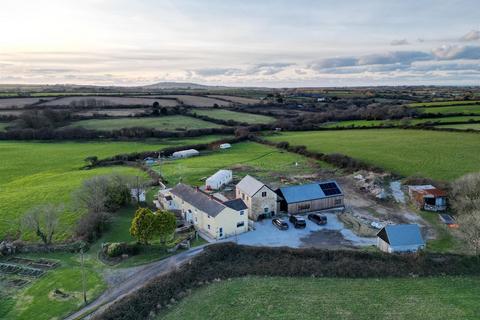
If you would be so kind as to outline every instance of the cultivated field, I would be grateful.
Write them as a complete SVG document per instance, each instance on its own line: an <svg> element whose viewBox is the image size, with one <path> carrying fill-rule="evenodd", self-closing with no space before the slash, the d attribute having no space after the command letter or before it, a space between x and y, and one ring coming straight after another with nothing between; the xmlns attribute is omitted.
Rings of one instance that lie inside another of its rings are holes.
<svg viewBox="0 0 480 320"><path fill-rule="evenodd" d="M223 95L210 95L207 97L216 98L217 98L230 101L236 103L248 105L251 104L256 104L260 103L260 99L255 99L242 97Z"/></svg>
<svg viewBox="0 0 480 320"><path fill-rule="evenodd" d="M19 108L23 108L23 107L37 103L41 100L40 98L6 98L4 99L0 99L0 109ZM44 100L49 100L53 98L42 98L43 101Z"/></svg>
<svg viewBox="0 0 480 320"><path fill-rule="evenodd" d="M321 163L310 160L302 156L287 152L282 152L275 148L252 142L245 142L232 145L232 149L219 150L206 155L178 160L174 160L163 162L160 166L156 165L154 169L161 173L171 187L181 181L193 185L200 185L204 184L205 179L220 169L234 169L234 175L238 175L253 174L260 177L285 176L291 174L300 174L298 175L310 174L316 171Z"/></svg>
<svg viewBox="0 0 480 320"><path fill-rule="evenodd" d="M94 130L107 130L105 131L116 130L126 128L138 127L151 128L164 131L183 131L192 129L215 128L223 127L220 125L191 117L176 115L174 116L160 117L130 118L106 119L99 119L85 120L72 123L69 127L81 127Z"/></svg>
<svg viewBox="0 0 480 320"><path fill-rule="evenodd" d="M217 119L226 120L234 120L240 122L245 122L251 124L257 124L270 123L275 121L276 119L272 117L262 115L231 111L223 109L204 109L200 110L196 109L197 110L192 111L199 115L202 115Z"/></svg>
<svg viewBox="0 0 480 320"><path fill-rule="evenodd" d="M480 293L480 279L476 277L401 278L371 279L295 278L264 278L249 277L219 282L194 291L192 295L183 299L170 310L163 313L157 319L167 320L180 319L186 320L201 319L233 319L237 320L248 319L340 319L344 320L399 319L426 320L477 319L480 312L478 297Z"/></svg>
<svg viewBox="0 0 480 320"><path fill-rule="evenodd" d="M462 124L456 124L440 125L435 127L440 128L445 128L460 129L465 130L469 129L476 130L480 130L480 123L466 123Z"/></svg>
<svg viewBox="0 0 480 320"><path fill-rule="evenodd" d="M400 125L414 125L426 123L433 123L456 122L467 122L471 120L480 120L480 116L451 116L451 117L415 119L393 120L358 120L342 121L334 123L329 123L321 126L328 128L342 127L363 126L387 126L391 125L395 126Z"/></svg>
<svg viewBox="0 0 480 320"><path fill-rule="evenodd" d="M421 110L425 113L430 114L452 114L457 113L472 114L476 114L480 115L480 104L472 104L470 105L458 105L454 106L436 107L428 107L420 109Z"/></svg>
<svg viewBox="0 0 480 320"><path fill-rule="evenodd" d="M66 203L66 209L60 220L60 225L56 235L56 240L64 240L71 235L72 228L79 217L79 213L71 209L69 205L70 195L84 180L94 176L116 172L124 174L143 174L136 169L125 167L108 167L91 170L81 170L86 157L95 155L102 158L118 154L160 149L170 146L214 141L222 137L216 136L205 136L194 139L174 139L156 140L152 142L69 142L50 143L9 141L0 142L0 215L0 239L9 233L16 233L19 229L19 220L26 210L36 205L48 202L61 203ZM30 234L24 237L29 238Z"/></svg>
<svg viewBox="0 0 480 320"><path fill-rule="evenodd" d="M85 96L75 96L71 97L65 97L40 104L40 106L70 106L73 104L77 104L82 107L83 102L94 99L98 105L105 106L133 106L137 105L146 106L151 106L156 100L161 106L170 107L175 106L178 104L176 100L172 99L152 99L148 98L126 97Z"/></svg>
<svg viewBox="0 0 480 320"><path fill-rule="evenodd" d="M206 97L189 95L166 95L161 97L169 98L173 98L178 100L182 102L184 105L200 107L213 107L215 104L219 106L228 106L232 103L221 100Z"/></svg>
<svg viewBox="0 0 480 320"><path fill-rule="evenodd" d="M480 171L480 140L477 134L473 133L447 132L416 130L386 129L372 130L355 130L285 133L271 136L267 139L275 142L286 141L293 145L305 145L309 150L327 153L341 153L367 162L405 176L414 175L419 175L436 179L450 180L470 172Z"/></svg>

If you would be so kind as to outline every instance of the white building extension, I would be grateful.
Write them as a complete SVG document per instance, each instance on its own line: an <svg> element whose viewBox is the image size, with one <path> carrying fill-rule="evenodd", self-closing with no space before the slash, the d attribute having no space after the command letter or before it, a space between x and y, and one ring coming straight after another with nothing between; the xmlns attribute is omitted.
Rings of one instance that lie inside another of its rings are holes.
<svg viewBox="0 0 480 320"><path fill-rule="evenodd" d="M175 159L185 158L199 155L199 151L198 151L194 149L189 149L187 150L183 150L175 152L172 154L172 158Z"/></svg>
<svg viewBox="0 0 480 320"><path fill-rule="evenodd" d="M222 186L227 184L231 182L233 178L232 171L230 170L219 170L213 175L206 179L206 188L209 190L217 190L221 188Z"/></svg>

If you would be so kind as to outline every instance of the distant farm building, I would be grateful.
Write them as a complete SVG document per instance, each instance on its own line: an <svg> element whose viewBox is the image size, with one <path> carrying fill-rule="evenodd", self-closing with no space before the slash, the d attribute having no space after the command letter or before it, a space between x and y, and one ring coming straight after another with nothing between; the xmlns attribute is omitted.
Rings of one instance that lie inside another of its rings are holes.
<svg viewBox="0 0 480 320"><path fill-rule="evenodd" d="M409 186L408 188L410 197L416 204L419 208L428 211L445 211L447 207L447 193L431 185L418 185L416 186Z"/></svg>
<svg viewBox="0 0 480 320"><path fill-rule="evenodd" d="M381 251L390 253L415 252L425 249L425 242L421 234L420 227L416 224L401 224L399 225L388 225L381 229L377 235L377 246Z"/></svg>
<svg viewBox="0 0 480 320"><path fill-rule="evenodd" d="M136 202L145 202L146 200L146 194L145 189L137 188L133 188L130 190L131 194L132 200Z"/></svg>
<svg viewBox="0 0 480 320"><path fill-rule="evenodd" d="M242 199L248 207L250 219L255 220L255 221L274 216L277 211L277 195L275 192L262 182L248 175L247 174L236 186L236 198Z"/></svg>
<svg viewBox="0 0 480 320"><path fill-rule="evenodd" d="M232 171L230 170L219 170L213 175L206 179L206 182L205 186L207 190L217 190L221 188L223 186L231 182L233 178Z"/></svg>
<svg viewBox="0 0 480 320"><path fill-rule="evenodd" d="M187 150L183 150L175 152L172 154L172 158L175 159L186 158L196 156L198 156L200 152L194 149L189 149Z"/></svg>
<svg viewBox="0 0 480 320"><path fill-rule="evenodd" d="M303 213L328 209L344 207L344 195L341 188L336 181L327 181L279 188L276 192L279 198L280 207L280 211L287 212L291 214Z"/></svg>
<svg viewBox="0 0 480 320"><path fill-rule="evenodd" d="M231 144L228 143L224 143L220 145L219 148L222 149L227 149L231 148Z"/></svg>

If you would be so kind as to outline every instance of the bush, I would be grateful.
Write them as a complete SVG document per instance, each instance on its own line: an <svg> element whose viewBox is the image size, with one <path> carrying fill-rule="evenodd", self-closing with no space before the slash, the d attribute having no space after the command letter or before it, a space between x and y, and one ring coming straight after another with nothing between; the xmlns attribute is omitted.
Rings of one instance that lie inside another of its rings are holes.
<svg viewBox="0 0 480 320"><path fill-rule="evenodd" d="M92 242L98 239L107 228L111 217L110 213L102 212L90 212L81 217L81 218L78 222L75 229L75 235L79 238L85 241Z"/></svg>
<svg viewBox="0 0 480 320"><path fill-rule="evenodd" d="M139 247L135 244L130 244L123 242L117 243L119 242L116 242L112 243L106 243L102 244L103 253L107 256L111 258L117 257L123 255L123 254L134 255L138 253L139 251Z"/></svg>

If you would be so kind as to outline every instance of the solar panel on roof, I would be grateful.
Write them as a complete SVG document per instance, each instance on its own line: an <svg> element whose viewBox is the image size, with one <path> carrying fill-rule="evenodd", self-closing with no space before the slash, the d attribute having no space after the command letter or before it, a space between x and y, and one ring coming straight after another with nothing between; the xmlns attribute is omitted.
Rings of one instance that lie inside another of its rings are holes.
<svg viewBox="0 0 480 320"><path fill-rule="evenodd" d="M320 184L320 187L326 196L330 196L334 195L341 194L341 192L336 184L332 182L328 182L330 183L324 183Z"/></svg>

